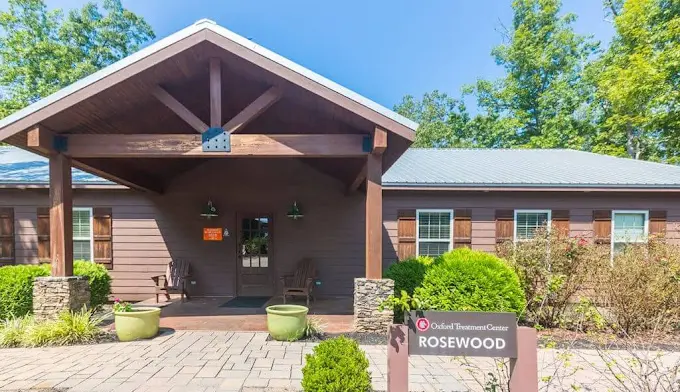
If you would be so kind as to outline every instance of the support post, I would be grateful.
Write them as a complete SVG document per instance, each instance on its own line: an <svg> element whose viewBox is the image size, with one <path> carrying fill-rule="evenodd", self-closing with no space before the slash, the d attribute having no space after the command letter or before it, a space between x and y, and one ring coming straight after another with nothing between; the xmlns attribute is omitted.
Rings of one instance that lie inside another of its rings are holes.
<svg viewBox="0 0 680 392"><path fill-rule="evenodd" d="M219 128L222 124L222 105L221 96L222 92L221 75L221 63L219 58L210 58L210 114L211 118L210 122L210 126L214 128Z"/></svg>
<svg viewBox="0 0 680 392"><path fill-rule="evenodd" d="M382 279L382 227L383 223L382 214L382 188L381 184L382 170L382 155L374 154L367 155L366 176L366 279Z"/></svg>
<svg viewBox="0 0 680 392"><path fill-rule="evenodd" d="M401 324L394 324L389 327L388 343L387 374L387 392L408 392L409 388L408 379L408 368L409 364L408 353L408 326Z"/></svg>
<svg viewBox="0 0 680 392"><path fill-rule="evenodd" d="M59 153L52 153L49 158L50 208L50 233L51 267L53 277L68 277L73 276L73 215L72 192L71 158Z"/></svg>
<svg viewBox="0 0 680 392"><path fill-rule="evenodd" d="M518 350L516 359L510 359L510 383L509 388L510 392L538 392L538 370L537 347L537 333L534 328L524 327L517 328L517 342Z"/></svg>

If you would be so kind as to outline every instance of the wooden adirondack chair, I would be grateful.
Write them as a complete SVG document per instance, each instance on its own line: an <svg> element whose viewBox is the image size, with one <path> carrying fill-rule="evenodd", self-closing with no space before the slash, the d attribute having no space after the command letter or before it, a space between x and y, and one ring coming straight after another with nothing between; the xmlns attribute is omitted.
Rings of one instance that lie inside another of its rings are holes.
<svg viewBox="0 0 680 392"><path fill-rule="evenodd" d="M159 295L164 294L169 301L170 299L170 293L180 293L182 302L184 302L184 298L191 299L187 291L187 280L190 276L190 264L187 260L180 259L169 262L165 274L151 277L155 284L156 300L157 304L159 301Z"/></svg>
<svg viewBox="0 0 680 392"><path fill-rule="evenodd" d="M283 288L283 302L286 303L286 296L306 296L306 303L309 307L310 296L313 300L312 291L316 274L315 266L312 260L306 257L299 262L294 273L282 276L281 281Z"/></svg>

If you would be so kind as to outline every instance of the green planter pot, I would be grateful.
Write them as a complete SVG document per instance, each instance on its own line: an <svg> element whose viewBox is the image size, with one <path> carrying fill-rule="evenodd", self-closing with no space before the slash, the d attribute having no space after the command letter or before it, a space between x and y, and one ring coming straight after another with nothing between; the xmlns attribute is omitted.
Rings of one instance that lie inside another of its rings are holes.
<svg viewBox="0 0 680 392"><path fill-rule="evenodd" d="M157 335L159 330L160 317L161 309L153 307L135 307L132 312L114 312L115 318L115 327L116 333L120 341L125 342L134 340L151 338Z"/></svg>
<svg viewBox="0 0 680 392"><path fill-rule="evenodd" d="M303 335L305 330L307 321L306 317L309 309L307 307L298 305L287 305L274 305L266 308L267 316L267 327L270 334L275 340L284 341L292 341L300 339Z"/></svg>

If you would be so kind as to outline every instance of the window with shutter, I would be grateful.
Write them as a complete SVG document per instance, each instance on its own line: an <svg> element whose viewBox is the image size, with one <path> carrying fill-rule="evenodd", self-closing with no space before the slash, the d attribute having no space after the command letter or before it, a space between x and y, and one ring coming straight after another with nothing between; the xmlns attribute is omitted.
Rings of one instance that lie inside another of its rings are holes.
<svg viewBox="0 0 680 392"><path fill-rule="evenodd" d="M416 256L416 210L400 210L398 213L398 256L399 260L404 260Z"/></svg>
<svg viewBox="0 0 680 392"><path fill-rule="evenodd" d="M50 217L49 208L45 207L37 208L37 224L38 256L39 262L50 262Z"/></svg>
<svg viewBox="0 0 680 392"><path fill-rule="evenodd" d="M418 256L427 256L436 257L451 250L453 237L452 228L453 230L453 210L429 210L417 210L416 219L417 219L416 230L416 247Z"/></svg>
<svg viewBox="0 0 680 392"><path fill-rule="evenodd" d="M551 210L515 210L514 215L514 231L513 235L514 241L530 240L535 237L537 231L543 228L550 229L551 219Z"/></svg>
<svg viewBox="0 0 680 392"><path fill-rule="evenodd" d="M454 227L453 231L454 235L454 248L465 247L471 247L472 229L471 210L467 209L458 209L454 211Z"/></svg>
<svg viewBox="0 0 680 392"><path fill-rule="evenodd" d="M634 244L646 243L648 239L649 229L649 211L639 210L616 210L612 212L612 218L611 222L612 228L612 254L613 256L622 251L627 245Z"/></svg>
<svg viewBox="0 0 680 392"><path fill-rule="evenodd" d="M14 209L10 207L0 208L0 266L14 264L15 262L15 235L14 231L15 227L14 222Z"/></svg>
<svg viewBox="0 0 680 392"><path fill-rule="evenodd" d="M108 269L113 269L112 244L112 208L93 208L93 239L94 243L93 248L95 262L103 265Z"/></svg>
<svg viewBox="0 0 680 392"><path fill-rule="evenodd" d="M513 236L514 210L496 210L496 242L500 243L513 240Z"/></svg>
<svg viewBox="0 0 680 392"><path fill-rule="evenodd" d="M73 208L73 256L74 260L81 260L92 261L93 245L92 236L93 238L92 225L92 208L85 208L80 207L76 208Z"/></svg>

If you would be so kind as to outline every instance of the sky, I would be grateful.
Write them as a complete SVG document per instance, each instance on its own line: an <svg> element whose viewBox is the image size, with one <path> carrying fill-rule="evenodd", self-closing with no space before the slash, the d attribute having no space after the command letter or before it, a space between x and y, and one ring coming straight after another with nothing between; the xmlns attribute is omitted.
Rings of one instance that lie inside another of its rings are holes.
<svg viewBox="0 0 680 392"><path fill-rule="evenodd" d="M295 0L123 0L123 5L143 17L153 28L158 38L162 38L203 18L208 18L233 31L389 108L393 107L407 94L418 96L435 89L458 96L463 85L475 82L479 78L495 78L504 74L490 55L492 48L503 41L498 30L503 24L510 25L512 16L511 0L345 0L339 1ZM611 39L613 28L604 18L601 0L564 0L563 12L577 13L578 19L574 26L577 33L591 35L605 43ZM46 0L49 8L70 8L82 6L87 0ZM7 0L0 0L0 9L7 9Z"/></svg>

